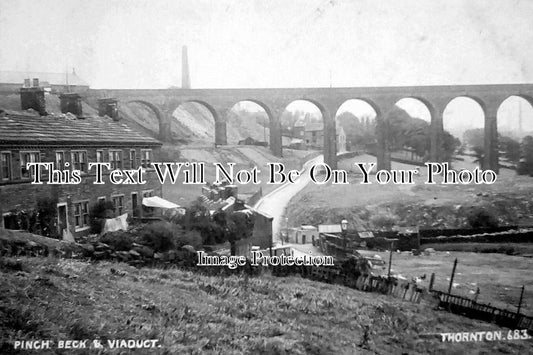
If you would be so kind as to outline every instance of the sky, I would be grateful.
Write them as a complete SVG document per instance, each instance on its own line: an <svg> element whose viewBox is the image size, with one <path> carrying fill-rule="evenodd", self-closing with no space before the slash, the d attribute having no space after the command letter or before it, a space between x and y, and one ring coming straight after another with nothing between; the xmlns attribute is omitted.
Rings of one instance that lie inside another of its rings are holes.
<svg viewBox="0 0 533 355"><path fill-rule="evenodd" d="M94 88L164 88L181 85L181 47L188 46L191 83L193 88L318 87L533 83L533 0L447 0L443 1L377 0L113 0L1 0L0 5L0 70L63 72L75 68L77 73Z"/></svg>

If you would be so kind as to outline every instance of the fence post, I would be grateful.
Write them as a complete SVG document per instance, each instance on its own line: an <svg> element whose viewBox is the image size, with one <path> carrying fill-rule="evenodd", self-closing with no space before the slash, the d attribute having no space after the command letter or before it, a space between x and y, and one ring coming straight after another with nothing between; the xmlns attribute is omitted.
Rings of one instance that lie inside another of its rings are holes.
<svg viewBox="0 0 533 355"><path fill-rule="evenodd" d="M523 297L524 292L525 288L525 287L523 284L521 291L521 293L518 306L517 311L517 318L520 314L520 313Z"/></svg>
<svg viewBox="0 0 533 355"><path fill-rule="evenodd" d="M450 279L449 287L448 289L448 293L451 294L453 282L455 273L458 260L457 257L454 262L454 263L451 276Z"/></svg>
<svg viewBox="0 0 533 355"><path fill-rule="evenodd" d="M435 279L435 273L432 273L431 276L429 286L429 292L432 292Z"/></svg>

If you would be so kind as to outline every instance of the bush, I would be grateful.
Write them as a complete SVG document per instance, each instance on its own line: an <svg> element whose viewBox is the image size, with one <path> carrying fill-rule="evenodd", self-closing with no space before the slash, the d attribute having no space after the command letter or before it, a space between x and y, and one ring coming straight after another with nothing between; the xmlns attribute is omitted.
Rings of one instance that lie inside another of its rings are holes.
<svg viewBox="0 0 533 355"><path fill-rule="evenodd" d="M201 235L198 231L185 231L183 229L175 239L175 246L176 248L180 248L185 245L190 245L197 249L202 246L203 242L203 239Z"/></svg>
<svg viewBox="0 0 533 355"><path fill-rule="evenodd" d="M107 244L111 246L118 251L127 251L132 248L132 244L134 240L133 236L130 233L122 231L115 231L113 232L109 232L105 234L100 238L100 242Z"/></svg>
<svg viewBox="0 0 533 355"><path fill-rule="evenodd" d="M144 226L139 231L139 236L138 243L148 246L157 252L162 252L174 249L179 249L185 245L190 245L197 249L202 246L203 242L202 237L200 232L195 230L184 230L181 226L165 221L158 221Z"/></svg>
<svg viewBox="0 0 533 355"><path fill-rule="evenodd" d="M397 216L389 212L380 212L370 218L370 221L375 229L382 230L392 230L392 227L396 224L398 219Z"/></svg>
<svg viewBox="0 0 533 355"><path fill-rule="evenodd" d="M467 221L472 228L494 228L498 227L498 221L494 214L486 209L480 208L476 208L471 211L467 217Z"/></svg>
<svg viewBox="0 0 533 355"><path fill-rule="evenodd" d="M140 235L141 243L150 247L157 252L162 252L176 247L176 241L180 227L176 225L169 222L159 221L147 225L140 230Z"/></svg>

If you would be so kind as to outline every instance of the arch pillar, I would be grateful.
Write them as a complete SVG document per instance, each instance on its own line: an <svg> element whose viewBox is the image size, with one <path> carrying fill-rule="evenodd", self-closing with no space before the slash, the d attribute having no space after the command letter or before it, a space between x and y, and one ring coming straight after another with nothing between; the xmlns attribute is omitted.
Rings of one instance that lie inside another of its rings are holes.
<svg viewBox="0 0 533 355"><path fill-rule="evenodd" d="M324 163L328 165L332 169L337 169L336 142L336 129L334 119L331 119L331 116L329 112L324 112L322 112L324 124L324 146L323 150L324 154Z"/></svg>
<svg viewBox="0 0 533 355"><path fill-rule="evenodd" d="M500 104L490 103L485 106L485 116L484 139L484 154L482 164L482 169L489 169L493 171L498 174L499 172L498 139L497 124L497 113L499 105Z"/></svg>
<svg viewBox="0 0 533 355"><path fill-rule="evenodd" d="M224 120L216 120L215 123L215 145L227 145L227 128L226 121Z"/></svg>
<svg viewBox="0 0 533 355"><path fill-rule="evenodd" d="M443 135L444 137L443 119L444 111L446 107L447 99L442 101L432 101L431 104L434 110L430 110L431 117L430 128L430 145L429 160L432 162L443 162L444 158L443 151Z"/></svg>
<svg viewBox="0 0 533 355"><path fill-rule="evenodd" d="M283 157L282 140L282 133L281 116L288 104L282 103L265 103L270 109L270 116L269 124L270 134L269 141L270 149L273 155L277 157Z"/></svg>
<svg viewBox="0 0 533 355"><path fill-rule="evenodd" d="M338 109L342 103L334 102L327 102L325 106L319 107L322 115L324 131L324 146L323 150L324 154L324 163L328 165L332 169L337 169L337 148L336 125L336 113Z"/></svg>
<svg viewBox="0 0 533 355"><path fill-rule="evenodd" d="M172 137L171 124L172 113L169 113L171 114L165 112L165 113L160 115L159 124L159 139L163 142L167 142L167 143L172 141Z"/></svg>
<svg viewBox="0 0 533 355"><path fill-rule="evenodd" d="M160 141L167 143L172 141L172 135L171 128L172 116L173 112L166 109L166 107L157 106L150 102L143 100L139 99L135 99L127 102L128 103L135 103L143 105L151 110L155 114L159 124L159 132L158 137Z"/></svg>
<svg viewBox="0 0 533 355"><path fill-rule="evenodd" d="M397 98L391 98L387 100L375 101L376 105L376 129L377 145L376 150L377 170L391 170L391 162L389 138L390 125L389 120L390 113L394 107Z"/></svg>

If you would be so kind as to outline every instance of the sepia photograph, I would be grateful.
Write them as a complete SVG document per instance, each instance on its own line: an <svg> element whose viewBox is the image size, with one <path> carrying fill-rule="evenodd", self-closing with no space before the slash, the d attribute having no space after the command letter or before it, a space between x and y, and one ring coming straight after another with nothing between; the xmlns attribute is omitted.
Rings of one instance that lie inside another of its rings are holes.
<svg viewBox="0 0 533 355"><path fill-rule="evenodd" d="M533 1L529 0L61 0L0 0L0 354L533 354Z"/></svg>

